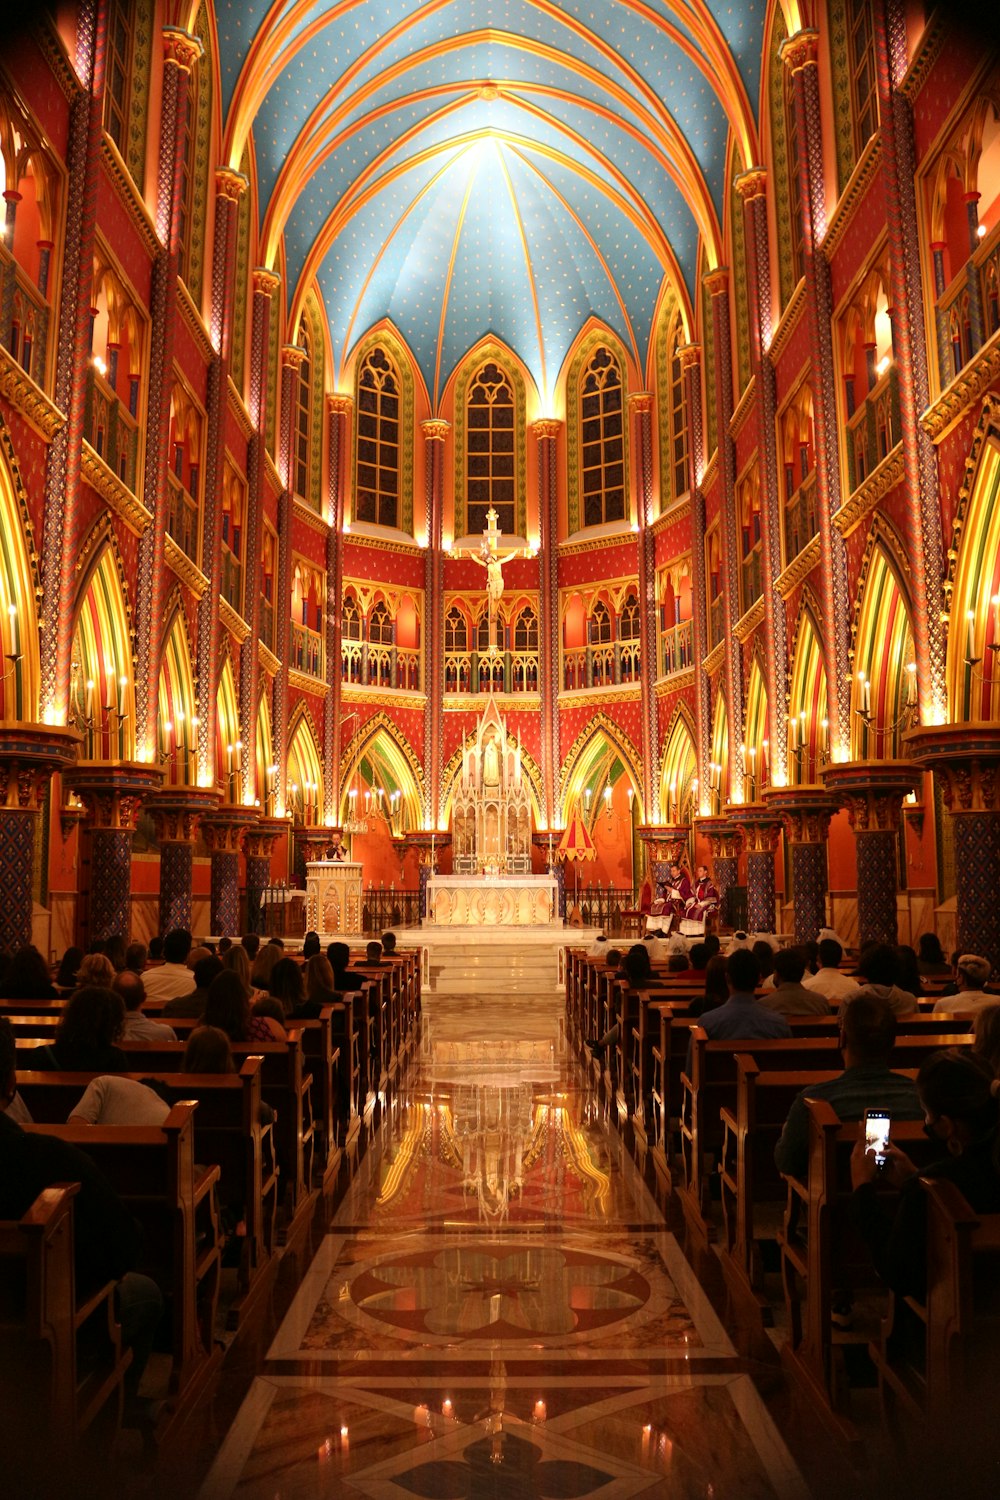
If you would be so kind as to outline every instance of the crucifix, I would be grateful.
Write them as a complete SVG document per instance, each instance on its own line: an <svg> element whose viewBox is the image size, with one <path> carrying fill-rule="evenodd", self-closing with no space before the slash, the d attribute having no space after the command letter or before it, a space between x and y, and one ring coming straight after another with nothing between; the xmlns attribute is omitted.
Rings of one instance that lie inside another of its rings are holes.
<svg viewBox="0 0 1000 1500"><path fill-rule="evenodd" d="M498 525L498 515L492 504L487 512L487 525L478 551L460 549L457 555L468 557L487 570L487 601L490 645L487 655L494 658L500 654L496 642L496 624L500 600L504 591L503 568L507 562L517 558L536 555L534 550L527 547L501 552L501 530Z"/></svg>

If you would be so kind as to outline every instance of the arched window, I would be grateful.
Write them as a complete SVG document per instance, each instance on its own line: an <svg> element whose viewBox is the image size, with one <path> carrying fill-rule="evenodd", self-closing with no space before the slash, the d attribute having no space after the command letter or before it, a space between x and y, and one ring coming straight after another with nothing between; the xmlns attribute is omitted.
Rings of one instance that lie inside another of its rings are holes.
<svg viewBox="0 0 1000 1500"><path fill-rule="evenodd" d="M465 617L456 605L452 607L445 619L445 651L466 651L468 647L468 629Z"/></svg>
<svg viewBox="0 0 1000 1500"><path fill-rule="evenodd" d="M393 628L392 619L385 604L380 601L372 610L369 621L368 638L370 642L380 644L393 644Z"/></svg>
<svg viewBox="0 0 1000 1500"><path fill-rule="evenodd" d="M490 639L489 618L488 611L484 611L478 622L476 635L477 651L481 654L488 652L491 643ZM496 639L495 643L499 649L503 650L503 629L502 624L498 618L496 629Z"/></svg>
<svg viewBox="0 0 1000 1500"><path fill-rule="evenodd" d="M873 11L870 0L847 0L847 15L849 36L848 46L855 159L860 158L870 138L879 125Z"/></svg>
<svg viewBox="0 0 1000 1500"><path fill-rule="evenodd" d="M619 640L638 640L640 636L640 629L639 606L635 594L629 593L622 607L619 623Z"/></svg>
<svg viewBox="0 0 1000 1500"><path fill-rule="evenodd" d="M588 624L589 641L591 645L612 642L612 621L610 613L606 605L602 600L598 600L592 610Z"/></svg>
<svg viewBox="0 0 1000 1500"><path fill-rule="evenodd" d="M615 357L607 347L601 346L593 354L582 377L580 390L581 458L581 476L585 527L620 520L625 518L625 490L623 392L621 370Z"/></svg>
<svg viewBox="0 0 1000 1500"><path fill-rule="evenodd" d="M104 126L122 157L126 158L129 120L129 104L134 41L133 32L135 9L123 0L109 0L107 19L107 47Z"/></svg>
<svg viewBox="0 0 1000 1500"><path fill-rule="evenodd" d="M680 317L676 317L670 340L669 396L670 455L672 494L675 500L688 489L687 459L688 441L688 430L685 380L677 348L685 341Z"/></svg>
<svg viewBox="0 0 1000 1500"><path fill-rule="evenodd" d="M497 514L499 527L509 534L516 534L514 392L507 377L497 364L488 361L469 385L466 412L466 530L469 535L483 531L487 524L487 512L492 505Z"/></svg>
<svg viewBox="0 0 1000 1500"><path fill-rule="evenodd" d="M536 651L538 647L538 624L536 615L530 607L525 607L518 616L514 628L514 651Z"/></svg>
<svg viewBox="0 0 1000 1500"><path fill-rule="evenodd" d="M357 602L353 596L347 596L344 601L342 609L342 637L346 640L362 640L362 627L361 616Z"/></svg>
<svg viewBox="0 0 1000 1500"><path fill-rule="evenodd" d="M299 367L296 394L293 472L295 493L304 498L309 497L311 417L312 340L305 320L302 320L299 331L299 345L306 351Z"/></svg>
<svg viewBox="0 0 1000 1500"><path fill-rule="evenodd" d="M358 520L384 526L399 527L400 384L396 370L383 349L377 346L364 360L358 377L357 396L357 458L355 515Z"/></svg>

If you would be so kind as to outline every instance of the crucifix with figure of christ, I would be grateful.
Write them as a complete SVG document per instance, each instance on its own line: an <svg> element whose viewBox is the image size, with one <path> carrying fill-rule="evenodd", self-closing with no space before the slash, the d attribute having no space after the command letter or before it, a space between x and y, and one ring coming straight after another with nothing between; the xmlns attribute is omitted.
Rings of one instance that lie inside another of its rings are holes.
<svg viewBox="0 0 1000 1500"><path fill-rule="evenodd" d="M517 558L536 555L534 549L527 547L501 551L501 530L498 525L498 514L492 505L487 512L487 522L479 550L459 549L457 555L468 557L487 570L487 601L490 645L487 654L491 659L501 654L496 644L496 624L500 600L504 591L503 567L508 562Z"/></svg>

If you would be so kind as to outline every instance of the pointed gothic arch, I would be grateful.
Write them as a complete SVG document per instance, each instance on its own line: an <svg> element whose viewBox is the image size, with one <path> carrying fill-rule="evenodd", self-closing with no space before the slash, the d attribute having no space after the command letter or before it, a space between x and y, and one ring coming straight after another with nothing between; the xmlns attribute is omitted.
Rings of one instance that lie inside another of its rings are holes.
<svg viewBox="0 0 1000 1500"><path fill-rule="evenodd" d="M873 527L861 572L854 644L851 695L851 749L853 758L895 757L903 753L902 734L908 724L907 707L916 703L917 689L913 657L912 611L902 546L885 521Z"/></svg>
<svg viewBox="0 0 1000 1500"><path fill-rule="evenodd" d="M33 531L25 502L26 498L8 428L0 414L0 645L4 662L19 655L20 660L12 662L10 674L4 668L0 696L0 718L37 720L39 708L40 670L36 601L37 569L32 560L35 553Z"/></svg>
<svg viewBox="0 0 1000 1500"><path fill-rule="evenodd" d="M660 769L659 790L661 817L668 823L686 823L699 812L697 765L693 719L688 704L680 702L675 709L665 740Z"/></svg>
<svg viewBox="0 0 1000 1500"><path fill-rule="evenodd" d="M342 759L343 768L339 804L341 820L352 816L363 817L376 802L388 811L394 792L400 793L393 816L401 832L424 828L424 787L422 771L410 747L398 728L384 711L380 711L361 724L346 747ZM383 795L376 796L379 787Z"/></svg>
<svg viewBox="0 0 1000 1500"><path fill-rule="evenodd" d="M135 754L135 704L130 643L131 616L126 593L126 578L116 538L106 517L93 527L84 545L80 562L81 577L74 608L71 659L70 718L82 727L84 740L81 752L84 759L131 759Z"/></svg>
<svg viewBox="0 0 1000 1500"><path fill-rule="evenodd" d="M981 663L997 654L988 648L1000 644L1000 568L1000 400L987 397L960 493L962 498L954 523L950 601L951 627L948 633L947 675L950 721L986 721L1000 717L1000 691L995 672L973 664L977 658Z"/></svg>
<svg viewBox="0 0 1000 1500"><path fill-rule="evenodd" d="M565 826L566 816L575 794L582 789L584 772L594 753L593 743L597 736L603 736L619 758L641 805L643 781L640 756L629 738L607 713L601 711L593 716L577 737L564 760L560 775L558 804L556 826Z"/></svg>
<svg viewBox="0 0 1000 1500"><path fill-rule="evenodd" d="M790 676L788 781L796 783L812 783L818 781L821 762L829 746L829 732L827 686L821 631L818 621L821 617L819 605L811 591L806 587L801 600L792 649L792 667Z"/></svg>
<svg viewBox="0 0 1000 1500"><path fill-rule="evenodd" d="M173 606L164 632L158 690L157 752L166 784L193 784L196 778L197 715L189 632L183 610L178 600ZM214 778L206 777L205 785L214 785Z"/></svg>

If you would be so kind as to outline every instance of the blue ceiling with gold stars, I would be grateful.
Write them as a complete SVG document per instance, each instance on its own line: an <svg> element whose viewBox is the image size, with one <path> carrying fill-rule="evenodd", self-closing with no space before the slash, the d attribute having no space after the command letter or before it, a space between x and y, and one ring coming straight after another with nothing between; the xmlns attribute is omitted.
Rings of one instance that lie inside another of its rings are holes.
<svg viewBox="0 0 1000 1500"><path fill-rule="evenodd" d="M508 343L531 371L544 408L572 342L591 316L609 325L645 370L655 310L666 279L693 293L700 239L712 264L718 252L727 147L731 131L753 160L765 0L406 0L219 0L217 15L227 152L237 166L249 131L253 135L265 260L276 267L283 240L288 295L316 283L327 314L338 372L358 340L380 319L390 318L413 351L434 404L465 351L487 334Z"/></svg>

